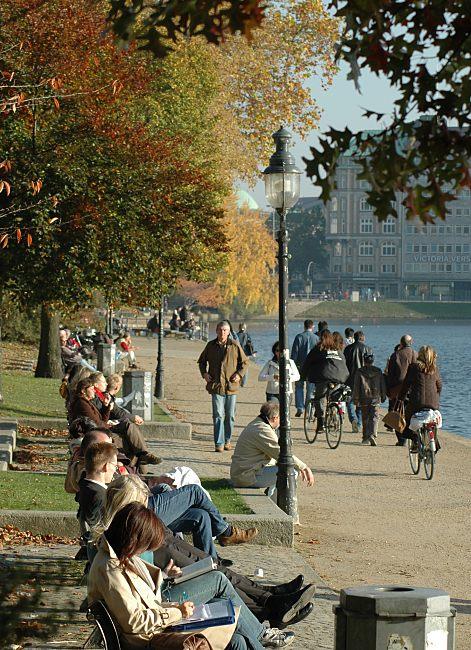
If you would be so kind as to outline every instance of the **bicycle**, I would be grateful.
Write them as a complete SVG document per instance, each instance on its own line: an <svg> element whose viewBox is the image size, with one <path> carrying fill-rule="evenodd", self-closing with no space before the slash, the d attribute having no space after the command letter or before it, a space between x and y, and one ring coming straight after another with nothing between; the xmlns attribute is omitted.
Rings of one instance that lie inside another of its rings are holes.
<svg viewBox="0 0 471 650"><path fill-rule="evenodd" d="M423 462L424 471L427 480L431 480L434 474L437 437L437 422L429 422L423 424L417 432L417 451L412 452L413 441L408 438L408 444L409 460L412 471L415 476L419 473L421 464Z"/></svg>
<svg viewBox="0 0 471 650"><path fill-rule="evenodd" d="M343 428L343 421L345 413L345 400L351 393L351 389L347 386L343 384L329 384L326 396L327 402L324 425L327 443L331 449L336 449L340 444ZM304 414L304 431L306 439L309 444L313 444L317 438L318 434L317 427L317 419L315 415L315 411L314 398L310 398L307 403Z"/></svg>

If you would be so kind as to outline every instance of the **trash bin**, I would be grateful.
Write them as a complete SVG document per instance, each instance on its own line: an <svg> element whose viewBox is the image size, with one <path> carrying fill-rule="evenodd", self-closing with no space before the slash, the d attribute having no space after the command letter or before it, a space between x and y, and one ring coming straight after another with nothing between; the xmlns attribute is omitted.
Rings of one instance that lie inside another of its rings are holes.
<svg viewBox="0 0 471 650"><path fill-rule="evenodd" d="M444 590L391 585L364 585L340 590L340 604L333 607L335 618L335 639L334 650L455 650L455 610L451 608L449 595Z"/></svg>
<svg viewBox="0 0 471 650"><path fill-rule="evenodd" d="M125 408L130 411L133 415L138 415L146 421L151 421L153 414L153 395L154 391L153 382L153 373L141 371L128 371L124 373L123 382L122 394L125 401Z"/></svg>
<svg viewBox="0 0 471 650"><path fill-rule="evenodd" d="M97 347L97 369L103 373L107 376L115 372L116 348L116 344L111 344L99 343Z"/></svg>

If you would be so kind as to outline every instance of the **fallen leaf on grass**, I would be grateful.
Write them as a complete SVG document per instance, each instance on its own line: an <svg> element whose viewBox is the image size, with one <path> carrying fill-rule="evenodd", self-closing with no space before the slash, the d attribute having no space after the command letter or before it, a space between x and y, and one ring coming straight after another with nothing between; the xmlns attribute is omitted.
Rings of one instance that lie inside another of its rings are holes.
<svg viewBox="0 0 471 650"><path fill-rule="evenodd" d="M317 539L311 539L306 542L309 544L320 544L320 541Z"/></svg>

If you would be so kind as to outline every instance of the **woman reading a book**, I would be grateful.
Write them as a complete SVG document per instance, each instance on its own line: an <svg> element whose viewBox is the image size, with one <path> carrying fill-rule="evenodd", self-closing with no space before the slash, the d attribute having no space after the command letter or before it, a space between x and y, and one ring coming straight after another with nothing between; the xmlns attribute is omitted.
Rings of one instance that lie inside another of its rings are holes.
<svg viewBox="0 0 471 650"><path fill-rule="evenodd" d="M90 604L98 600L104 601L121 634L130 647L168 648L170 639L165 634L172 628L193 615L195 606L220 600L225 601L231 600L234 607L239 608L239 613L235 628L224 620L221 625L211 627L214 622L190 635L192 647L239 650L260 650L264 647L283 647L292 642L295 634L264 627L247 608L225 576L216 570L176 585L167 580L162 590L163 576L161 570L138 557L144 552L157 550L164 541L165 527L155 514L144 505L135 502L127 505L118 511L101 538L98 551L88 575L88 599ZM170 578L181 573L178 568L170 565L167 569ZM180 647L184 647L185 636L183 634Z"/></svg>

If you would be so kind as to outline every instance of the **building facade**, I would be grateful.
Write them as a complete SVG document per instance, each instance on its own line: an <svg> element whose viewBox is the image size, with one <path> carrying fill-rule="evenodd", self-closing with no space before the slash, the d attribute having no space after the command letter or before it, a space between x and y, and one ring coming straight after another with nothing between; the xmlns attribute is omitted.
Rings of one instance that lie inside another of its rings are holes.
<svg viewBox="0 0 471 650"><path fill-rule="evenodd" d="M330 257L327 289L347 291L358 290L361 295L379 293L382 297L427 300L471 300L471 197L469 189L463 189L457 200L449 204L450 212L445 221L438 220L435 224L424 225L419 221L408 221L405 217L405 209L402 205L403 195L397 194L395 207L398 213L398 219L391 217L380 223L366 197L367 183L356 178L360 168L350 155L343 155L340 160L336 175L337 187L325 209L326 223L326 239Z"/></svg>

